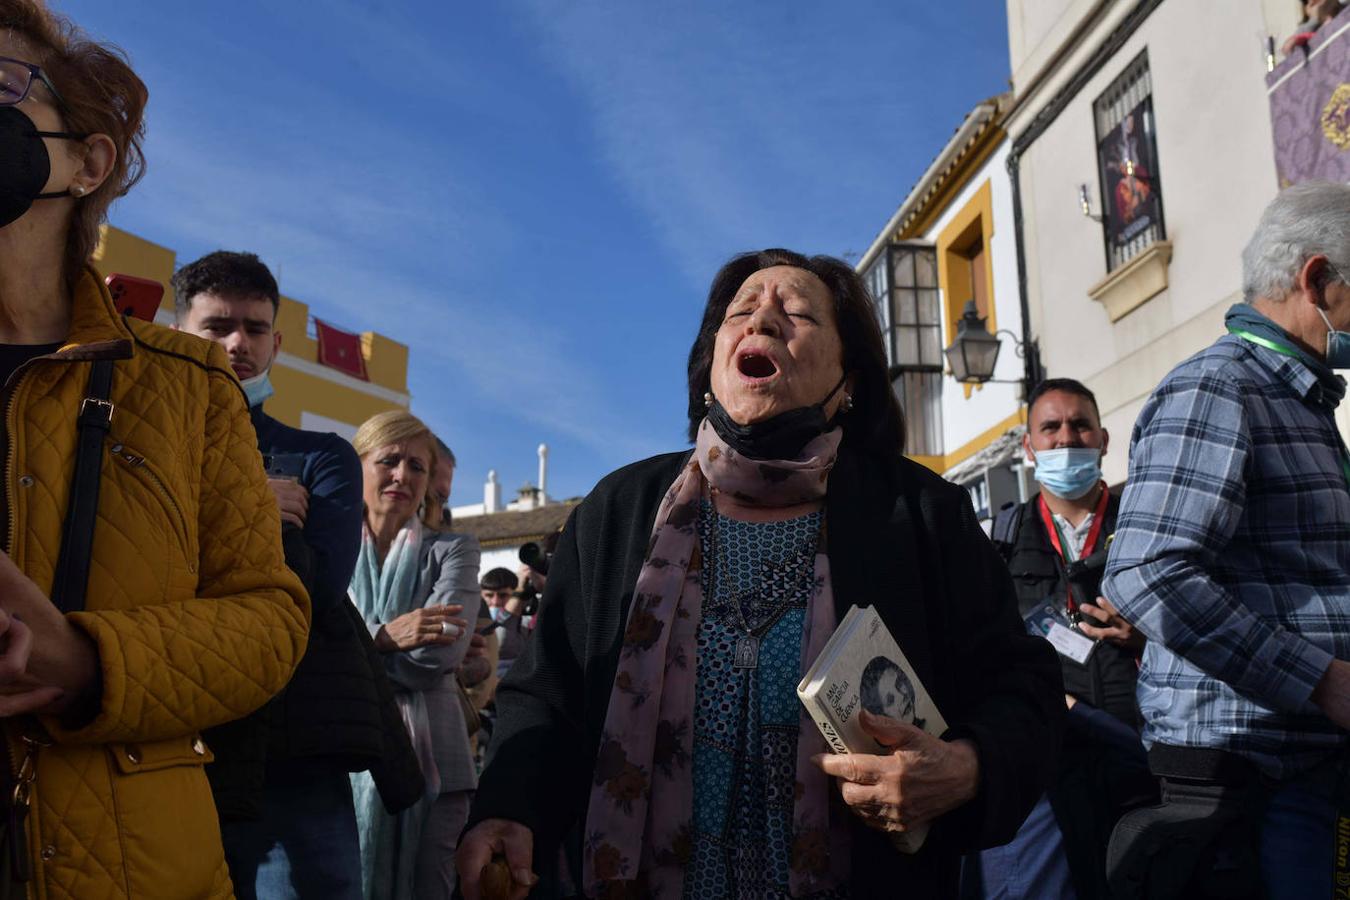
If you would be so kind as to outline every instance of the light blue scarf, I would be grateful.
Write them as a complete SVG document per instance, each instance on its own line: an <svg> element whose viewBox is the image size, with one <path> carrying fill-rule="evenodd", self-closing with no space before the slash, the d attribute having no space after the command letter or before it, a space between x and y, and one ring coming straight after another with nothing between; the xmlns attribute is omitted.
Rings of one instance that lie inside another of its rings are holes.
<svg viewBox="0 0 1350 900"><path fill-rule="evenodd" d="M366 900L413 900L413 879L415 860L423 823L440 786L432 749L428 713L422 692L397 691L395 696L425 778L426 790L423 799L397 816L387 813L369 772L354 773L351 777L361 848L363 893ZM363 528L362 543L349 591L350 598L367 623L387 623L415 608L414 599L419 571L420 549L426 531L416 516L397 535L382 566L374 537L368 528Z"/></svg>

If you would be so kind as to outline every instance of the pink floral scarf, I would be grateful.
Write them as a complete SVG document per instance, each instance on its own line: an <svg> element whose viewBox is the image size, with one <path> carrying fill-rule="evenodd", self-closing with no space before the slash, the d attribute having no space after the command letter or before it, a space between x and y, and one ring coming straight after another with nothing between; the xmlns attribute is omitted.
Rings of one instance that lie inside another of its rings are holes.
<svg viewBox="0 0 1350 900"><path fill-rule="evenodd" d="M711 493L722 492L742 504L768 508L822 501L842 433L837 429L808 443L799 461L760 461L741 456L725 444L706 421L700 427L693 458L667 492L657 514L647 556L637 581L597 760L587 817L583 876L587 897L650 897L679 900L691 849L693 724L696 678L696 641L703 598L699 575L701 564L697 524L701 501ZM838 810L831 810L829 780L809 759L828 748L811 718L800 712L789 890L795 898L826 890L848 880L847 832ZM823 546L816 558L816 582L802 636L801 672L817 656L837 625L827 559Z"/></svg>

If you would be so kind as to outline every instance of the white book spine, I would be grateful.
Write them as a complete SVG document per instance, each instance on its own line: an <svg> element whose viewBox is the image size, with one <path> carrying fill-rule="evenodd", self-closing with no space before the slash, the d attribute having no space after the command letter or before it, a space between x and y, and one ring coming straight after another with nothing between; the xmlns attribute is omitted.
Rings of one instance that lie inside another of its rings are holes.
<svg viewBox="0 0 1350 900"><path fill-rule="evenodd" d="M831 714L827 703L823 702L821 696L803 699L803 705L830 747L834 753L849 753L848 748L840 734L843 723L836 723Z"/></svg>

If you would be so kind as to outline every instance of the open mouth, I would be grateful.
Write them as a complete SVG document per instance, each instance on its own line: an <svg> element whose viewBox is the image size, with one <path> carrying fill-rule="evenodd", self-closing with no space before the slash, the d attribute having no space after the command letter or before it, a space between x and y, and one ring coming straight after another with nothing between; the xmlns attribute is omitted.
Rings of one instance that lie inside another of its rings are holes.
<svg viewBox="0 0 1350 900"><path fill-rule="evenodd" d="M770 357L763 354L750 351L740 356L738 360L738 371L747 378L756 379L768 379L778 374L778 367Z"/></svg>

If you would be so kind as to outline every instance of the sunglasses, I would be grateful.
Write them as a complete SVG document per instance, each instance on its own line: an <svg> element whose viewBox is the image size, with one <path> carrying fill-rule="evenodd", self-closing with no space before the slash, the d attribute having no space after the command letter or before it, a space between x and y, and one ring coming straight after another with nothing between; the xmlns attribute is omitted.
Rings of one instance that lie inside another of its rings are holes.
<svg viewBox="0 0 1350 900"><path fill-rule="evenodd" d="M63 97L39 66L12 58L0 57L0 106L11 106L20 103L27 98L35 81L39 81L46 87L61 106L66 106Z"/></svg>

